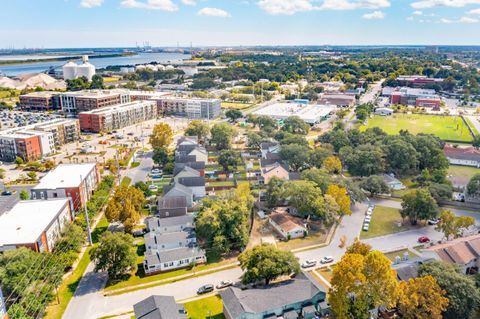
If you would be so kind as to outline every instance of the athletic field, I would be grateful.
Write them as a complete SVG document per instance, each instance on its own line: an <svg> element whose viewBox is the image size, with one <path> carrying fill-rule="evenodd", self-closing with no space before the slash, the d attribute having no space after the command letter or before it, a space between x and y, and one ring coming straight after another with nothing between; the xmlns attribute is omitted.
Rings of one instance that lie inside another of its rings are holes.
<svg viewBox="0 0 480 319"><path fill-rule="evenodd" d="M472 136L465 123L460 117L448 116L423 115L413 114L395 114L391 116L378 116L376 115L372 118L368 119L368 125L364 125L360 128L362 131L368 128L379 127L389 134L398 134L400 130L407 130L413 134L423 133L436 135L443 140L463 142L472 142Z"/></svg>

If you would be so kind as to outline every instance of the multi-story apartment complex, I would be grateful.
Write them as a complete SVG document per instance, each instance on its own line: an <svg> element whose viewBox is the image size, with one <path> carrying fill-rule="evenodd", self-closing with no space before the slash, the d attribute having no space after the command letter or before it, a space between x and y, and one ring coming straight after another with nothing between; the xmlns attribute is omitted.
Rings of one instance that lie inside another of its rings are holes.
<svg viewBox="0 0 480 319"><path fill-rule="evenodd" d="M50 155L55 149L64 144L74 142L78 140L80 135L80 130L79 121L75 119L56 119L45 122L29 125L27 126L0 131L0 160L5 161L14 161L17 155L27 161L40 159L41 157Z"/></svg>
<svg viewBox="0 0 480 319"><path fill-rule="evenodd" d="M114 89L116 90L106 90L84 91L62 93L60 96L60 102L63 112L70 114L75 114L92 110L104 107L127 103L130 102L129 90Z"/></svg>
<svg viewBox="0 0 480 319"><path fill-rule="evenodd" d="M77 211L79 208L83 207L90 198L100 180L100 176L97 164L96 163L88 163L84 164L62 164L58 166L52 171L45 175L36 186L31 189L31 199L42 199L44 200L54 198L70 198L71 200L73 210Z"/></svg>
<svg viewBox="0 0 480 319"><path fill-rule="evenodd" d="M55 110L60 109L61 105L60 106L59 92L44 91L42 92L33 92L21 95L20 95L19 99L20 101L19 106L22 110L35 111L44 111Z"/></svg>
<svg viewBox="0 0 480 319"><path fill-rule="evenodd" d="M157 106L155 101L140 101L123 104L80 113L79 115L80 123L80 127L82 131L95 132L104 132L122 128L127 126L136 124L148 120L156 118L157 114Z"/></svg>
<svg viewBox="0 0 480 319"><path fill-rule="evenodd" d="M34 129L38 131L51 132L53 135L55 146L58 147L62 145L74 142L79 140L80 136L80 125L78 120L74 119L56 119L49 121L34 125Z"/></svg>
<svg viewBox="0 0 480 319"><path fill-rule="evenodd" d="M182 98L168 97L166 98L162 98L157 100L158 110L160 114L170 114L174 115L183 116L194 119L212 119L219 116L221 112L221 101L218 99L210 99L188 98Z"/></svg>
<svg viewBox="0 0 480 319"><path fill-rule="evenodd" d="M0 135L0 160L9 162L14 161L17 156L22 158L25 161L33 161L49 155L53 153L55 149L55 144L53 134L49 132L34 131L28 130L22 130L20 131L16 131L4 133Z"/></svg>

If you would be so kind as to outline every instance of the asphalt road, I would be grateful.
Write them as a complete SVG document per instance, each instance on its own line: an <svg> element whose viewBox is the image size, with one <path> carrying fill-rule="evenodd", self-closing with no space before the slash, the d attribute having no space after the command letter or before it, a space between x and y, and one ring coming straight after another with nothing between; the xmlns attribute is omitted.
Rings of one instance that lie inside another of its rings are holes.
<svg viewBox="0 0 480 319"><path fill-rule="evenodd" d="M132 185L140 181L145 182L154 164L152 157L154 152L150 151L140 156L135 155L136 157L136 161L140 161L140 165L134 168L130 168L127 172L121 175L128 176L132 181Z"/></svg>

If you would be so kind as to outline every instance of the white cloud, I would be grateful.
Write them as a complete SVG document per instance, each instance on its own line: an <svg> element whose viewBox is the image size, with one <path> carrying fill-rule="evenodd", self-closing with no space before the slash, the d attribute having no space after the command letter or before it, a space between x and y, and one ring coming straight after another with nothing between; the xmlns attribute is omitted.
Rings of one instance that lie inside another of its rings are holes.
<svg viewBox="0 0 480 319"><path fill-rule="evenodd" d="M196 1L194 0L181 0L181 2L185 5L194 6L196 5Z"/></svg>
<svg viewBox="0 0 480 319"><path fill-rule="evenodd" d="M231 17L230 13L227 12L227 11L217 8L215 8L207 7L200 10L199 10L197 14L201 16L221 17L223 18L230 17Z"/></svg>
<svg viewBox="0 0 480 319"><path fill-rule="evenodd" d="M298 12L312 11L316 7L313 5L311 0L260 0L258 3L259 7L265 11L269 14L274 15L292 15Z"/></svg>
<svg viewBox="0 0 480 319"><path fill-rule="evenodd" d="M468 17L462 17L459 19L459 23L467 23L469 24L474 23L478 23L479 21L479 20L474 18Z"/></svg>
<svg viewBox="0 0 480 319"><path fill-rule="evenodd" d="M144 1L130 0L124 0L121 2L121 6L125 8L136 8L153 10L174 11L178 10L178 6L170 0L148 0Z"/></svg>
<svg viewBox="0 0 480 319"><path fill-rule="evenodd" d="M460 18L455 20L444 18L440 19L440 23L449 24L459 23L466 24L471 24L480 22L480 20L474 18L468 17L462 17Z"/></svg>
<svg viewBox="0 0 480 319"><path fill-rule="evenodd" d="M405 19L408 21L414 21L414 17L412 16L410 16Z"/></svg>
<svg viewBox="0 0 480 319"><path fill-rule="evenodd" d="M368 13L363 15L362 17L365 19L372 20L377 20L382 19L386 16L385 15L382 11L373 11L375 12Z"/></svg>
<svg viewBox="0 0 480 319"><path fill-rule="evenodd" d="M319 8L323 10L344 10L365 9L372 9L387 8L391 5L389 0L324 0L323 4Z"/></svg>
<svg viewBox="0 0 480 319"><path fill-rule="evenodd" d="M305 12L317 10L344 10L367 9L375 9L386 8L390 6L390 0L323 0L323 2L318 0L261 0L257 3L261 9L272 15L292 15L299 12Z"/></svg>
<svg viewBox="0 0 480 319"><path fill-rule="evenodd" d="M476 9L473 9L469 11L468 10L468 14L476 15L480 15L480 8Z"/></svg>
<svg viewBox="0 0 480 319"><path fill-rule="evenodd" d="M82 0L80 4L81 7L85 8L89 8L98 7L102 5L104 1L105 0Z"/></svg>
<svg viewBox="0 0 480 319"><path fill-rule="evenodd" d="M423 12L418 10L416 12L415 10L412 14L412 15L421 16L423 15Z"/></svg>
<svg viewBox="0 0 480 319"><path fill-rule="evenodd" d="M421 0L423 1L418 1L411 3L411 7L412 7L416 9L420 9L431 8L440 6L449 7L457 7L457 8L472 4L480 4L480 0Z"/></svg>

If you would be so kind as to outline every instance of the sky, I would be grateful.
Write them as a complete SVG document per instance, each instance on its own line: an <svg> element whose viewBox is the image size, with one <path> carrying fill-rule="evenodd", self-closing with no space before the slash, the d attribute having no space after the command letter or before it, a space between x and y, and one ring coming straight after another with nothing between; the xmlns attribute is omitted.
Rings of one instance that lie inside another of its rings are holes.
<svg viewBox="0 0 480 319"><path fill-rule="evenodd" d="M168 47L185 46L224 46L259 45L455 45L480 45L480 0L0 0L1 15L0 22L0 48L68 48L91 47L132 47L147 41L153 46Z"/></svg>

